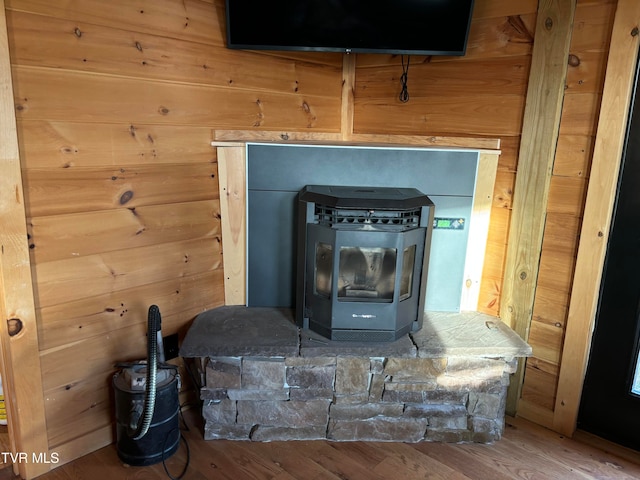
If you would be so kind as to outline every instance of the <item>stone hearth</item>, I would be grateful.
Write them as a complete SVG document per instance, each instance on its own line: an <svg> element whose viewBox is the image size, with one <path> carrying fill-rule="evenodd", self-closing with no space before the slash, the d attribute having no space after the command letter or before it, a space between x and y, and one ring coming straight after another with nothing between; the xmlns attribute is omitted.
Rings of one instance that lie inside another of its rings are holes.
<svg viewBox="0 0 640 480"><path fill-rule="evenodd" d="M531 355L531 348L497 318L475 312L453 313L426 313L422 329L389 343L359 343L331 341L311 331L297 328L290 309L233 307L229 306L210 310L198 316L187 334L180 351L181 357L198 359L203 386L201 392L205 422L205 438L260 441L325 439L337 441L394 441L411 442L430 441L491 443L501 438L504 426L504 413L509 376L516 370L517 358Z"/></svg>

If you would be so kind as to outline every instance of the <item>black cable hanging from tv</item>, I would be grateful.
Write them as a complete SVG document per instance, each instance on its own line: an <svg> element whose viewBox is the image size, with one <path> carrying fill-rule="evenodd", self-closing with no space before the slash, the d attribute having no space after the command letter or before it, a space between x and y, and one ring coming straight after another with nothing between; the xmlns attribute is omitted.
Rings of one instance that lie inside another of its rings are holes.
<svg viewBox="0 0 640 480"><path fill-rule="evenodd" d="M400 77L401 87L401 91L399 95L399 100L403 103L407 103L409 100L409 96L407 84L408 78L408 73L411 55L407 55L407 62L405 67L404 55L401 55L402 66L403 72Z"/></svg>

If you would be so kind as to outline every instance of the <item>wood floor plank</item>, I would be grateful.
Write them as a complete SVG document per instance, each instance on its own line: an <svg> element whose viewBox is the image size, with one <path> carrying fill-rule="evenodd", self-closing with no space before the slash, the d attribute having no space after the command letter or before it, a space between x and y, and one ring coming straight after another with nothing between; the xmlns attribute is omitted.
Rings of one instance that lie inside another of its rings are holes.
<svg viewBox="0 0 640 480"><path fill-rule="evenodd" d="M388 480L388 477L376 473L371 469L374 466L360 463L345 452L341 451L341 443L337 443L322 441L307 443L307 451L314 461L339 478L343 479L384 480Z"/></svg>
<svg viewBox="0 0 640 480"><path fill-rule="evenodd" d="M512 419L507 422L508 434L508 440L528 449L533 449L545 458L550 458L570 469L574 469L583 473L588 478L613 478L621 480L631 480L640 478L640 465L624 459L615 457L599 449L566 437L520 419Z"/></svg>
<svg viewBox="0 0 640 480"><path fill-rule="evenodd" d="M156 480L163 480L167 477L157 469L146 469L142 470L137 468L124 465L117 455L115 447L106 449L101 449L89 456L82 457L69 465L72 473L70 476L73 480L80 479L119 478L125 480L133 479Z"/></svg>
<svg viewBox="0 0 640 480"><path fill-rule="evenodd" d="M214 472L215 478L228 478L234 480L245 479L270 479L289 480L294 478L277 465L269 462L255 453L252 449L246 447L245 442L229 442L213 441L211 446L209 458L210 462L210 472Z"/></svg>
<svg viewBox="0 0 640 480"><path fill-rule="evenodd" d="M406 444L396 443L392 443L377 447L386 451L386 457L381 463L377 465L374 471L388 478L396 478L397 472L402 472L403 477L409 479L421 479L426 478L436 480L470 480L470 477L428 455L421 454L419 450L408 448Z"/></svg>
<svg viewBox="0 0 640 480"><path fill-rule="evenodd" d="M365 465L375 466L384 461L388 454L381 448L376 448L377 443L373 442L341 442L339 446L340 451L354 460Z"/></svg>
<svg viewBox="0 0 640 480"><path fill-rule="evenodd" d="M494 480L510 480L515 477L501 469L500 465L493 465L491 460L484 457L477 452L469 451L465 448L456 448L446 444L434 443L429 444L415 444L411 446L423 454L450 466L455 466L457 471L471 478L484 478Z"/></svg>
<svg viewBox="0 0 640 480"><path fill-rule="evenodd" d="M386 480L390 479L417 480L427 479L434 480L621 480L640 479L640 463L618 457L610 451L570 439L522 419L507 418L503 438L491 445L476 444L356 442L301 441L283 442L261 442L219 440L205 441L202 434L202 421L197 408L185 412L186 429L182 432L189 445L190 459L184 480ZM116 445L110 445L91 454L59 467L41 476L39 480L83 480L88 479L157 480L168 478L161 463L146 467L125 466L118 457ZM187 447L181 442L180 449L165 463L172 476L176 479L187 462ZM0 470L0 480L14 479L12 469L8 466Z"/></svg>
<svg viewBox="0 0 640 480"><path fill-rule="evenodd" d="M312 457L308 455L308 442L304 441L297 442L278 442L258 443L252 444L257 448L252 448L253 451L277 465L289 473L295 478L304 478L310 480L341 480L341 477L335 475L315 461Z"/></svg>

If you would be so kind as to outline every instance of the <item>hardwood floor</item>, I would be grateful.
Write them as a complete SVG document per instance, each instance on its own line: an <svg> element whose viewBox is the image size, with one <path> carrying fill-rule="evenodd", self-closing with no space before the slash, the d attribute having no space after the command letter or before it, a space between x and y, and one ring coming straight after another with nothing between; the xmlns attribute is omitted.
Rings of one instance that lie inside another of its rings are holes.
<svg viewBox="0 0 640 480"><path fill-rule="evenodd" d="M503 438L494 445L422 443L417 444L360 442L339 443L322 441L280 442L263 443L203 440L197 410L193 409L184 413L189 430L182 432L189 443L190 461L184 480L218 479L241 480L247 479L300 480L385 480L392 479L493 480L522 479L531 480L564 479L640 479L640 454L629 452L627 460L610 452L564 437L524 420L508 418ZM150 467L125 467L118 458L115 446L112 445L58 468L38 478L43 480L158 479L170 479L161 463ZM173 477L177 477L185 466L186 450L183 444L178 452L166 462ZM0 470L0 480L14 478L10 467Z"/></svg>

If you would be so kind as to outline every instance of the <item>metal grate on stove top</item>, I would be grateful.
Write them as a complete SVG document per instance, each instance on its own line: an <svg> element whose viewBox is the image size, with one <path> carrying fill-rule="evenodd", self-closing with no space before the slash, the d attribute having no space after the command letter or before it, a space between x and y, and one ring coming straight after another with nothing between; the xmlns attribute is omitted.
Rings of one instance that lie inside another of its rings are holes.
<svg viewBox="0 0 640 480"><path fill-rule="evenodd" d="M396 231L409 230L420 227L421 208L414 208L403 210L379 209L375 210L369 209L353 209L329 206L316 204L314 220L317 224L328 227L334 228L357 229L376 229Z"/></svg>

